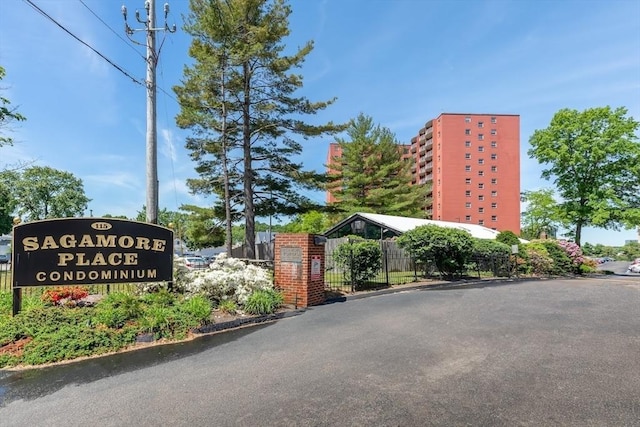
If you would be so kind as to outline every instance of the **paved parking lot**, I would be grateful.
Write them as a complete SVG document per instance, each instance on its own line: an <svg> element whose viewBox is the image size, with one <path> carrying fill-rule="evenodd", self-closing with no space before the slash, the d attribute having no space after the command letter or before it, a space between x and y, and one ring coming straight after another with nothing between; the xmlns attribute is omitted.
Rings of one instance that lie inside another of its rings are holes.
<svg viewBox="0 0 640 427"><path fill-rule="evenodd" d="M637 277L611 276L602 278L516 282L480 288L445 290L414 290L316 307L301 315L271 324L225 333L186 343L30 372L0 374L0 419L5 426L137 425L242 426L421 426L430 425L453 426L640 426L640 282Z"/></svg>

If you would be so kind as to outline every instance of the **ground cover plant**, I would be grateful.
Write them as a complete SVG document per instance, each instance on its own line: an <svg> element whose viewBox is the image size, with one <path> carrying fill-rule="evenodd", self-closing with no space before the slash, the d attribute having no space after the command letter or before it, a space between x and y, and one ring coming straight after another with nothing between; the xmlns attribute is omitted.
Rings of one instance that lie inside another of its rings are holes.
<svg viewBox="0 0 640 427"><path fill-rule="evenodd" d="M0 368L22 365L38 365L119 351L135 345L141 336L149 336L156 340L172 341L186 338L197 328L214 321L213 310L218 308L228 314L264 315L275 312L283 302L281 293L274 288L268 271L235 260L221 257L220 262L205 274L197 271L189 272L180 271L176 274L182 282L172 287L162 283L130 287L138 291L112 292L91 303L87 301L88 287L66 287L46 288L41 292L24 295L21 313L12 317L12 292L0 292Z"/></svg>

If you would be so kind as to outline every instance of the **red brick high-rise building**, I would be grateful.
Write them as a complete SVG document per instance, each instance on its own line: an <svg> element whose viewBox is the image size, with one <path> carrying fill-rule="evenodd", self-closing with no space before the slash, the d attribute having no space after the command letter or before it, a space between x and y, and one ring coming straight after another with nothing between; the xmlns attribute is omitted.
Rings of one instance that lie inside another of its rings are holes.
<svg viewBox="0 0 640 427"><path fill-rule="evenodd" d="M481 114L458 114L444 113L428 122L411 141L411 151L415 159L413 185L432 183L432 204L426 208L432 219L437 220L477 224L502 231L509 230L519 235L520 229L520 119L519 115Z"/></svg>
<svg viewBox="0 0 640 427"><path fill-rule="evenodd" d="M425 125L411 141L409 156L414 158L412 185L432 185L431 204L424 207L429 217L435 220L477 224L501 231L509 230L520 234L520 115L490 114L468 114L444 113L434 119L428 120ZM335 158L341 157L340 146L331 143L327 163L329 173ZM327 191L327 203L336 201L331 193ZM404 152L407 146L399 146Z"/></svg>

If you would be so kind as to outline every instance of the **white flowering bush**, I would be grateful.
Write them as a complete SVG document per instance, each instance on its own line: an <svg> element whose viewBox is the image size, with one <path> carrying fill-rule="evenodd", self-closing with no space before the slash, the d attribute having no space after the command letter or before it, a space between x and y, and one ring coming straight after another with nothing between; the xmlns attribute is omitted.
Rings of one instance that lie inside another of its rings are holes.
<svg viewBox="0 0 640 427"><path fill-rule="evenodd" d="M241 259L229 258L224 254L220 254L210 266L210 269L188 271L183 277L184 283L183 285L186 293L204 295L216 302L232 300L242 305L254 291L273 289L273 283L268 270L249 264L245 264Z"/></svg>

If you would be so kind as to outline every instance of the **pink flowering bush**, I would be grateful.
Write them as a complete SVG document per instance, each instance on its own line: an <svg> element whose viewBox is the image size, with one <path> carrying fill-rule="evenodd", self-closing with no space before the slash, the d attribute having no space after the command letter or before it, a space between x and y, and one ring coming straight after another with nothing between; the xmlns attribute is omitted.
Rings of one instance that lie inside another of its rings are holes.
<svg viewBox="0 0 640 427"><path fill-rule="evenodd" d="M559 240L557 243L559 247L563 249L566 254L568 255L572 262L572 263L576 270L576 272L579 272L580 267L585 261L585 259L581 248L576 243L563 240Z"/></svg>

